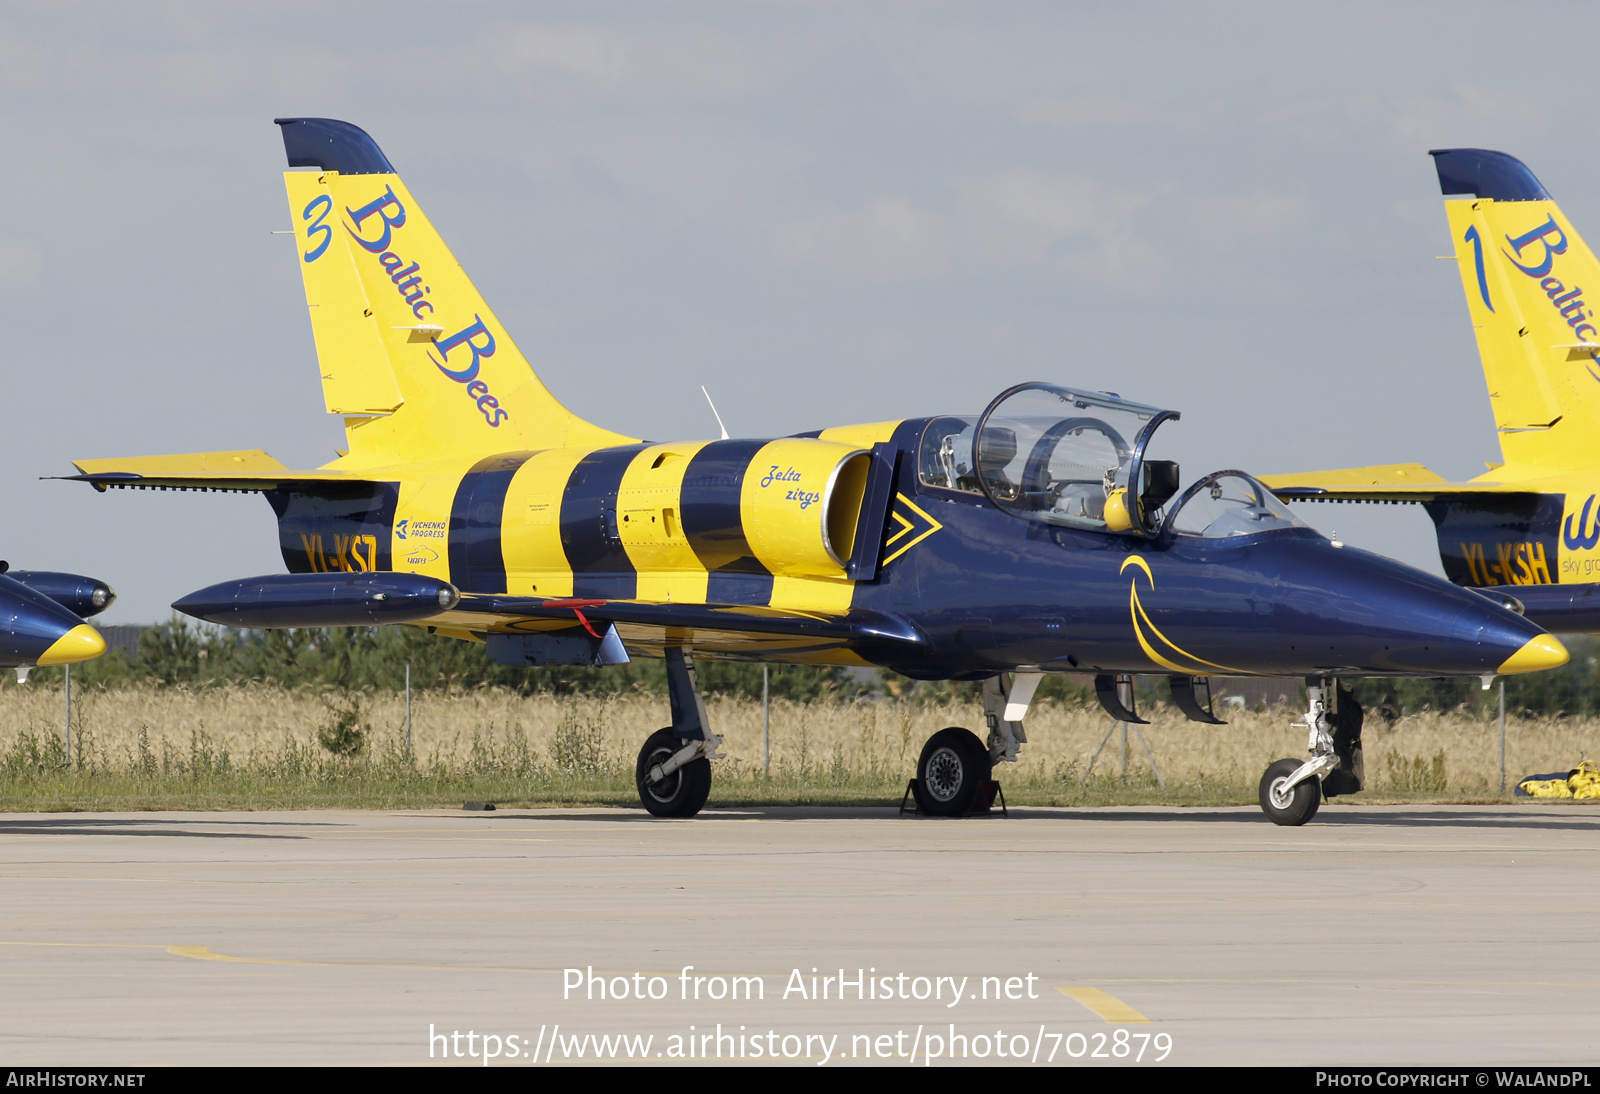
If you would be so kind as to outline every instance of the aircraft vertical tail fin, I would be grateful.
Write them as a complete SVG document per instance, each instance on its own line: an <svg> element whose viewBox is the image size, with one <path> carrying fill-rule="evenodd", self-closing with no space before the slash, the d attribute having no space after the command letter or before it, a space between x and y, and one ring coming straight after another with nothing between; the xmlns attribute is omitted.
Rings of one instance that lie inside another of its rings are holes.
<svg viewBox="0 0 1600 1094"><path fill-rule="evenodd" d="M1600 311L1590 300L1600 302L1600 263L1529 169L1509 154L1479 149L1432 150L1455 248L1506 465L1567 466L1600 462Z"/></svg>
<svg viewBox="0 0 1600 1094"><path fill-rule="evenodd" d="M376 143L358 127L328 118L278 118L290 167L285 179L328 412L344 414L352 460L362 463L548 448L632 443L573 415L549 393L445 245Z"/></svg>

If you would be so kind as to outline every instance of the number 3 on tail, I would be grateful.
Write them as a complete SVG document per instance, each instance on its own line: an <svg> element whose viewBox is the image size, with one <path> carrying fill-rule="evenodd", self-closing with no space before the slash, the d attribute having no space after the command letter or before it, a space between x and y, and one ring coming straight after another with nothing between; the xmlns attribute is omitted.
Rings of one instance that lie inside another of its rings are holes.
<svg viewBox="0 0 1600 1094"><path fill-rule="evenodd" d="M322 223L332 208L331 196L324 194L315 198L307 204L302 213L302 220L312 221L306 232L308 244L317 233L321 232L321 238L311 250L304 253L304 262L309 263L315 261L325 252L330 243L332 234L331 227Z"/></svg>

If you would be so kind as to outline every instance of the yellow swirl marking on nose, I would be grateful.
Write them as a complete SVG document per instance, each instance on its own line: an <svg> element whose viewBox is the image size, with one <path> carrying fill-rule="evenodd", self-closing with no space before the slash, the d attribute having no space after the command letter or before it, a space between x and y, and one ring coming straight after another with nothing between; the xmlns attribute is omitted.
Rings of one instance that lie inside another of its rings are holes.
<svg viewBox="0 0 1600 1094"><path fill-rule="evenodd" d="M1137 582L1134 578L1130 583L1130 616L1136 639L1148 657L1157 664L1173 672L1188 675L1206 675L1208 669L1235 674L1251 675L1247 672L1208 661L1185 651L1157 628L1143 608L1137 592ZM1178 664L1159 653L1146 637L1144 627L1177 655L1202 668L1193 668ZM1119 569L1119 574L1132 565L1144 571L1154 588L1154 576L1146 560L1137 555L1129 555Z"/></svg>

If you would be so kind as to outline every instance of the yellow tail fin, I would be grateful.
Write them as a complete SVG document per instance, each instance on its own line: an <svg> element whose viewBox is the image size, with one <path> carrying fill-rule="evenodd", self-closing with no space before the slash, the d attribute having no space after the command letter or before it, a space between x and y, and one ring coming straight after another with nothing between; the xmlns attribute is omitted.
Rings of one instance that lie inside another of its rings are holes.
<svg viewBox="0 0 1600 1094"><path fill-rule="evenodd" d="M633 439L604 430L573 415L547 391L443 242L374 141L356 126L328 119L279 119L291 169L285 177L328 412L345 415L351 465L378 464L439 456L632 443Z"/></svg>
<svg viewBox="0 0 1600 1094"><path fill-rule="evenodd" d="M1590 298L1600 302L1600 263L1531 172L1519 161L1502 153L1476 149L1433 150L1458 262L1508 471L1519 466L1567 468L1600 463L1600 323Z"/></svg>

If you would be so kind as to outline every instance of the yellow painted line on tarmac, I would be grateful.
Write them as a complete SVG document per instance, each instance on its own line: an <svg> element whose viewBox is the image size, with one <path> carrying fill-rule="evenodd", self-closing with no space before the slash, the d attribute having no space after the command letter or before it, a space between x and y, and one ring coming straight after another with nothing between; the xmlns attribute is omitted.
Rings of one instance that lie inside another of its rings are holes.
<svg viewBox="0 0 1600 1094"><path fill-rule="evenodd" d="M1057 986L1057 990L1073 999L1109 1023L1149 1024L1150 1020L1128 1004L1096 987L1083 985L1079 986Z"/></svg>

